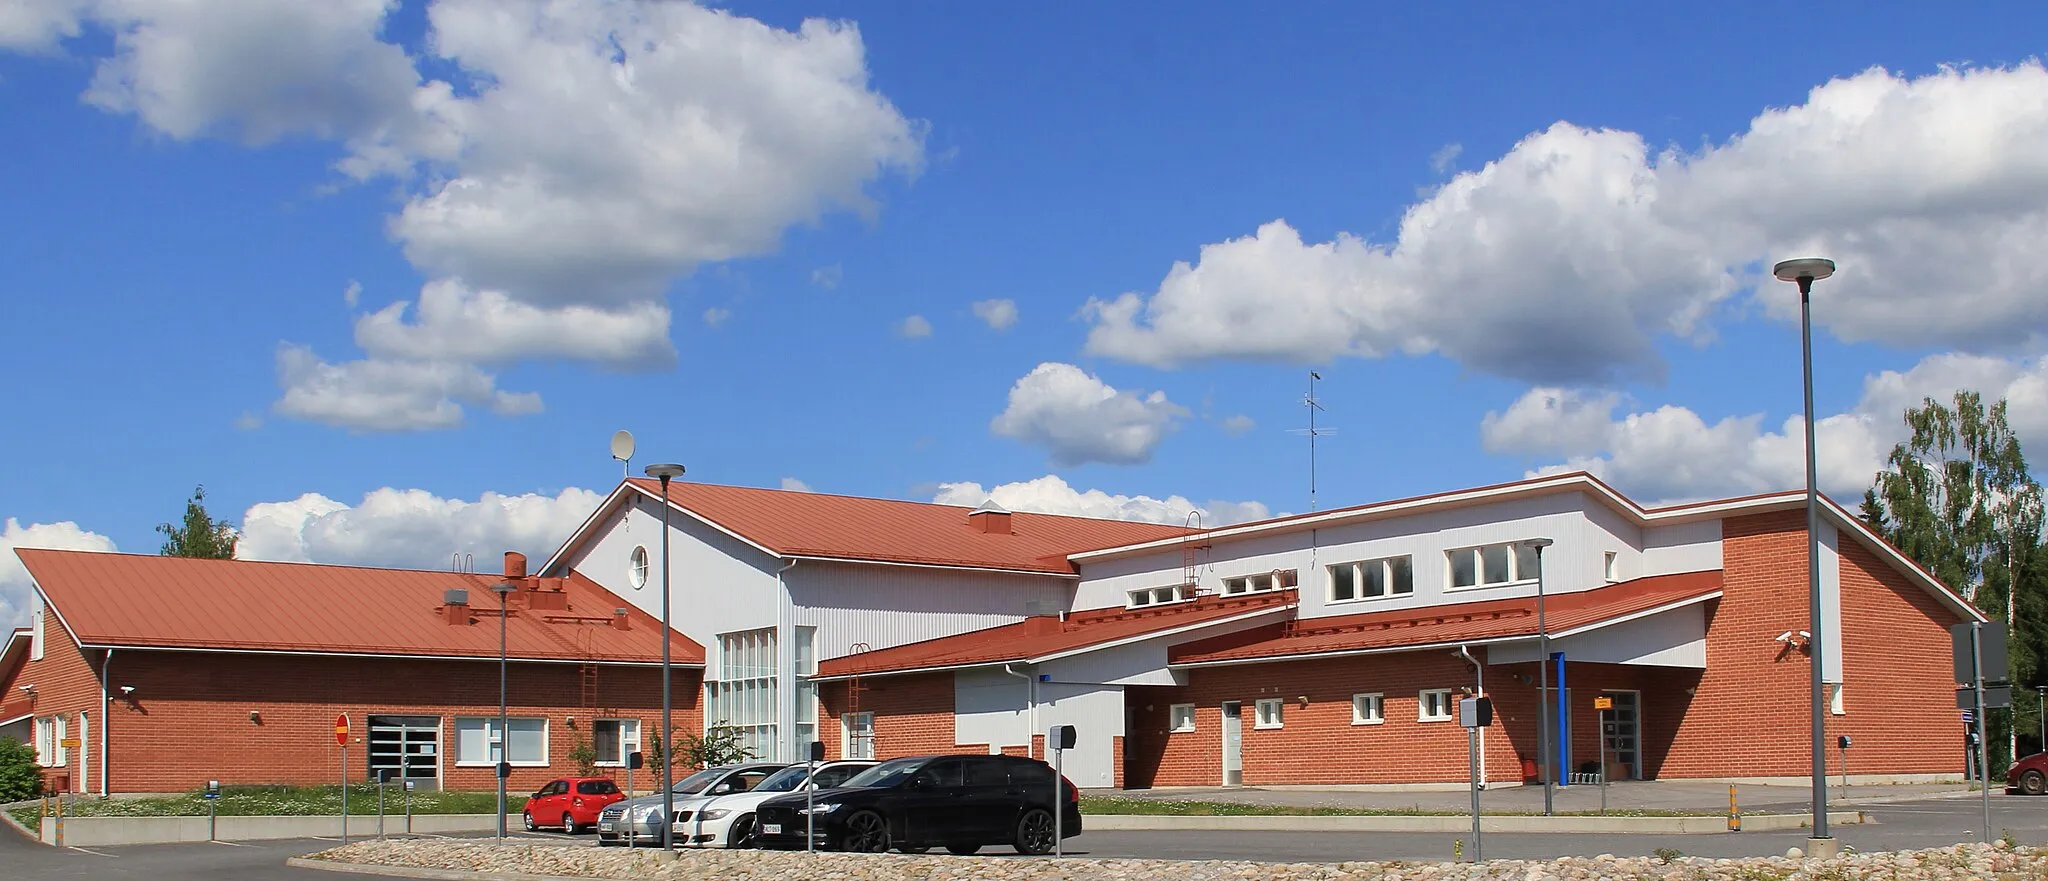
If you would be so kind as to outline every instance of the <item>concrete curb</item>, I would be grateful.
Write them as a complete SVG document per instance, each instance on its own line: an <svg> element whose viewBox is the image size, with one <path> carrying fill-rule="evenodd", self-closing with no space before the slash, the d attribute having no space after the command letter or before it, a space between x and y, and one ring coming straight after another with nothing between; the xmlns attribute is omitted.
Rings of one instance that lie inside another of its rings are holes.
<svg viewBox="0 0 2048 881"><path fill-rule="evenodd" d="M302 857L290 857L284 863L289 867L332 872L407 878L430 879L434 881L591 881L588 877L553 876L517 873L486 872L343 862Z"/></svg>
<svg viewBox="0 0 2048 881"><path fill-rule="evenodd" d="M65 817L65 845L90 847L147 844L204 842L209 840L242 841L334 836L342 829L339 815L269 816L234 816L219 816L212 837L207 816L144 817ZM411 834L428 834L487 831L496 828L496 814L413 814ZM372 838L378 834L378 818L374 815L350 815L346 826L350 838ZM385 832L397 835L406 834L404 815L386 815ZM44 819L42 834L31 836L45 842L54 841L54 817Z"/></svg>
<svg viewBox="0 0 2048 881"><path fill-rule="evenodd" d="M1142 815L1085 815L1084 828L1088 831L1248 831L1333 832L1460 832L1472 829L1470 816L1287 816L1265 815L1214 816ZM1666 817L1576 816L1506 816L1483 816L1482 831L1508 833L1689 834L1727 832L1725 816ZM1777 831L1810 827L1810 814L1744 815L1741 827L1746 831ZM1860 824L1866 822L1862 811L1831 811L1828 815L1830 824Z"/></svg>

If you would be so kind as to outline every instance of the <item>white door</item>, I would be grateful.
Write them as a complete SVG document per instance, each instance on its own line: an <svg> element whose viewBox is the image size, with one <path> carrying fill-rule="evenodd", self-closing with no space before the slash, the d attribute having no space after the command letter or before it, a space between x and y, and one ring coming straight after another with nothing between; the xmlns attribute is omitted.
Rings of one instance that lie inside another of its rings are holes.
<svg viewBox="0 0 2048 881"><path fill-rule="evenodd" d="M1242 784L1241 746L1242 726L1241 701L1222 702L1222 750L1223 786L1235 786Z"/></svg>

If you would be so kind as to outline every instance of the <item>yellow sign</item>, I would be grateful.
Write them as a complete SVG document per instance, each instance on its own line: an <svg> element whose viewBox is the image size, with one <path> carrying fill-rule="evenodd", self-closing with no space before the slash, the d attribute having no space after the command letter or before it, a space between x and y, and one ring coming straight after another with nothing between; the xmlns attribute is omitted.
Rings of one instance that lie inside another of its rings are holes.
<svg viewBox="0 0 2048 881"><path fill-rule="evenodd" d="M1595 697L1594 704L1595 710L1604 710L1611 709L1613 705L1613 698L1606 696Z"/></svg>
<svg viewBox="0 0 2048 881"><path fill-rule="evenodd" d="M59 747L69 749L75 749L80 747L81 743L79 738L64 738L59 741Z"/></svg>

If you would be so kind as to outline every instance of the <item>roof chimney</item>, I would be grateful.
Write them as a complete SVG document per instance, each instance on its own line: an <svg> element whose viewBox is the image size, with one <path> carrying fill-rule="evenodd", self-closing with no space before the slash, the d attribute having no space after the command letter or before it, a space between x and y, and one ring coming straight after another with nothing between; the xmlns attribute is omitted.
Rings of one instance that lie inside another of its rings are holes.
<svg viewBox="0 0 2048 881"><path fill-rule="evenodd" d="M526 577L528 573L527 566L527 559L524 554L514 551L507 551L504 555L504 577L508 579L520 579Z"/></svg>
<svg viewBox="0 0 2048 881"><path fill-rule="evenodd" d="M621 631L629 631L631 628L627 609L622 607L620 608L615 608L611 626L615 629Z"/></svg>
<svg viewBox="0 0 2048 881"><path fill-rule="evenodd" d="M985 534L1012 534L1011 513L990 498L968 514L969 527Z"/></svg>
<svg viewBox="0 0 2048 881"><path fill-rule="evenodd" d="M443 612L446 623L450 625L466 625L470 623L470 609L468 603L468 590L460 588L445 590Z"/></svg>

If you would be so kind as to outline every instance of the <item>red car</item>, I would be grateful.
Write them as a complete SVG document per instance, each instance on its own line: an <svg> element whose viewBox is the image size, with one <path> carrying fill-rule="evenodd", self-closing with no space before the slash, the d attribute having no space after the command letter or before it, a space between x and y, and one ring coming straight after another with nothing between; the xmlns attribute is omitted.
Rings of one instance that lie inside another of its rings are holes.
<svg viewBox="0 0 2048 881"><path fill-rule="evenodd" d="M2048 753L2038 753L2022 758L2013 764L2008 773L2008 790L2035 796L2048 794Z"/></svg>
<svg viewBox="0 0 2048 881"><path fill-rule="evenodd" d="M604 807L627 797L612 779L593 777L558 778L545 785L529 797L523 813L525 830L533 831L543 826L559 826L565 832L576 833L596 824L600 812Z"/></svg>

